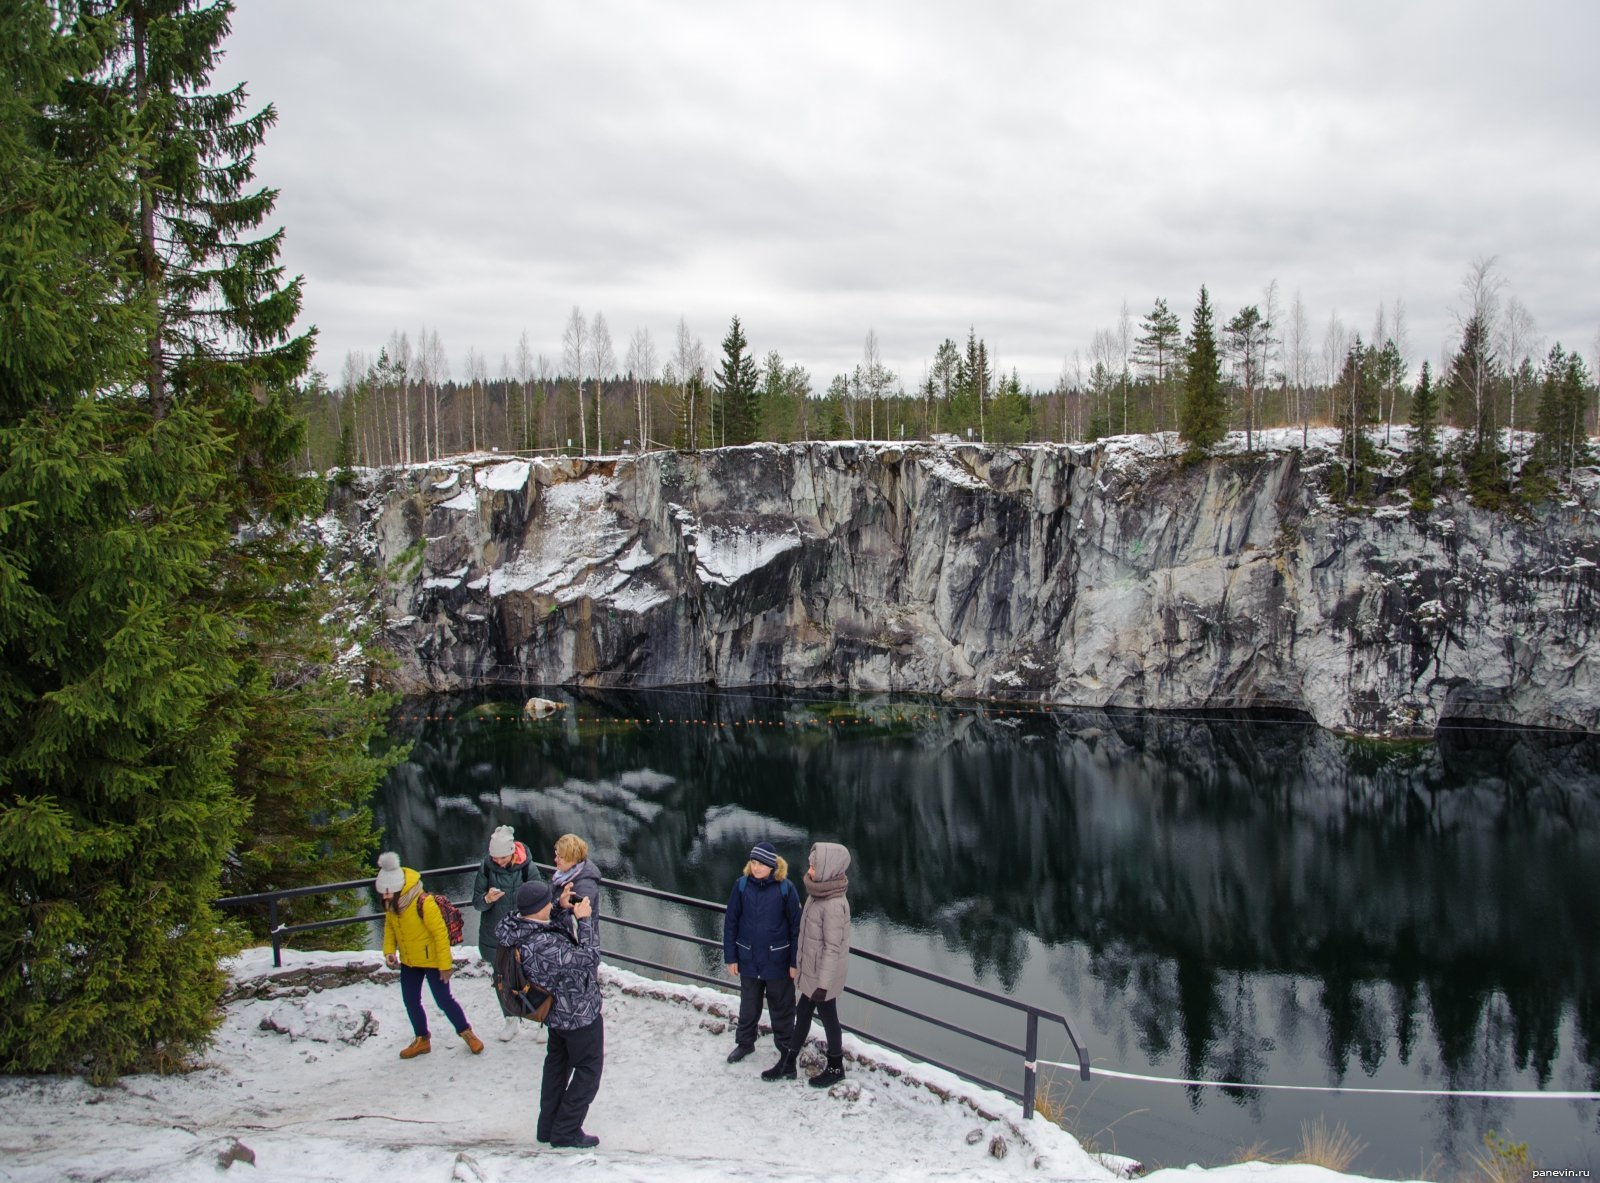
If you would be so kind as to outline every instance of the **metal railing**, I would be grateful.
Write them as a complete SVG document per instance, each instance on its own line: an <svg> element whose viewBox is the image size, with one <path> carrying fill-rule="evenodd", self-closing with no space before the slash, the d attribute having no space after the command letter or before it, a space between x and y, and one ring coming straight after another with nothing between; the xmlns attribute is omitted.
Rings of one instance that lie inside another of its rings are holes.
<svg viewBox="0 0 1600 1183"><path fill-rule="evenodd" d="M1023 1085L1020 1091L843 1021L841 1028L881 1046L944 1070L970 1082L994 1090L1022 1104L1023 1119L1032 1119L1037 1095L1037 1067L1041 1019L1061 1025L1076 1054L1081 1080L1090 1080L1089 1052L1078 1040L1067 1019L1058 1013L864 949L852 946L851 957L1024 1015L1024 1041L1018 1046L847 984L844 991L876 1006L1022 1059ZM371 888L371 878L357 880L217 899L218 906L235 908L266 904L274 967L281 967L284 941L296 933L384 920L382 911L288 925L280 920L279 900ZM713 914L725 913L726 905L618 880L601 879L601 885L622 897L635 896ZM731 992L729 980L685 967L670 965L601 945L603 957ZM720 962L722 940L649 924L608 910L603 917L604 923L661 937L702 950L715 949ZM422 871L423 879L475 873L481 864L475 863ZM548 876L555 869L548 864L534 863ZM470 899L452 901L465 910L471 905Z"/></svg>

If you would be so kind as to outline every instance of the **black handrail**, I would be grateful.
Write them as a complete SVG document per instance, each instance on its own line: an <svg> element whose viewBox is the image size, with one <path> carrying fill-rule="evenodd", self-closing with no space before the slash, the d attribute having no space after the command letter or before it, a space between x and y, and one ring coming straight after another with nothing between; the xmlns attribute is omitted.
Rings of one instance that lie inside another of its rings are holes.
<svg viewBox="0 0 1600 1183"><path fill-rule="evenodd" d="M1090 1080L1088 1051L1078 1040L1067 1019L1058 1013L867 950L852 946L851 956L937 984L965 995L1023 1012L1026 1016L1025 1043L1020 1048L849 985L845 992L900 1014L1023 1058L1024 1078L1021 1092L848 1024L841 1024L843 1029L886 1048L950 1072L980 1086L993 1089L1021 1103L1024 1119L1031 1119L1036 1102L1039 1019L1060 1023L1077 1054L1081 1079ZM373 880L364 879L222 898L216 901L219 906L238 907L266 902L275 969L281 966L283 939L295 933L384 920L382 912L294 924L279 923L278 901L285 899L370 888ZM601 878L601 885L618 892L720 914L727 910L723 904L618 880ZM664 964L602 947L604 957L705 984L724 991L731 989L726 979ZM607 923L678 941L694 947L720 949L721 941L612 915L605 916ZM458 875L477 871L480 863L422 870L422 877ZM550 864L533 864L548 875L555 870ZM470 907L471 899L454 901L458 907Z"/></svg>

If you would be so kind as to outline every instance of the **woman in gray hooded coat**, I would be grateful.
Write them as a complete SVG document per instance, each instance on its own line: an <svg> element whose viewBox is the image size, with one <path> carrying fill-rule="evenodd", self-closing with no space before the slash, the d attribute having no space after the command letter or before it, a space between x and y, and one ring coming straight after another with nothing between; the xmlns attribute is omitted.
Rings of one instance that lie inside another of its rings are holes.
<svg viewBox="0 0 1600 1183"><path fill-rule="evenodd" d="M808 896L802 911L795 969L797 1003L795 1032L779 1062L762 1074L763 1080L795 1079L797 1058L808 1036L813 1014L821 1017L827 1039L827 1068L808 1080L811 1087L826 1088L844 1078L841 1028L836 1005L845 983L850 943L849 933L851 913L846 895L851 857L844 845L823 842L812 845L804 881Z"/></svg>

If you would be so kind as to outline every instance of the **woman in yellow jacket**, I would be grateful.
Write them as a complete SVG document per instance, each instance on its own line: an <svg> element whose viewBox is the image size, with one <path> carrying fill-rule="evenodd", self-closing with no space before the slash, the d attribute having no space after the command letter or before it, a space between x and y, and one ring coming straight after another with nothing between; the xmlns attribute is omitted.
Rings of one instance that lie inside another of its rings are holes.
<svg viewBox="0 0 1600 1183"><path fill-rule="evenodd" d="M384 954L387 965L400 970L403 999L416 1038L398 1054L406 1060L432 1051L427 1019L421 1000L422 982L427 981L435 1002L474 1054L482 1053L484 1045L472 1030L448 983L454 967L448 930L437 903L424 890L418 872L401 866L398 853L386 852L380 855L374 887L384 904Z"/></svg>

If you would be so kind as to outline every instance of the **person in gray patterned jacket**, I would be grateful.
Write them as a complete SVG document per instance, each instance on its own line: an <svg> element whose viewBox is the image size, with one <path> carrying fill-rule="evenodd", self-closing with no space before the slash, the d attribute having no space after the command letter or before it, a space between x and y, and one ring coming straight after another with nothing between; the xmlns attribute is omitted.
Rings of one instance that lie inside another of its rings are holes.
<svg viewBox="0 0 1600 1183"><path fill-rule="evenodd" d="M556 1147L592 1148L600 1141L581 1127L598 1090L604 1061L604 1028L597 974L600 956L591 900L581 899L570 904L570 915L576 920L576 938L550 916L556 900L548 883L530 880L516 890L516 912L502 919L496 931L501 945L517 947L526 978L550 991L555 998L546 1023L549 1029L536 1134L538 1140ZM563 890L570 897L570 883Z"/></svg>

